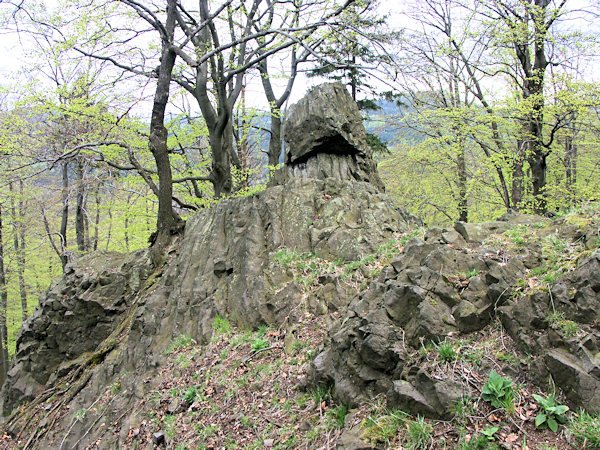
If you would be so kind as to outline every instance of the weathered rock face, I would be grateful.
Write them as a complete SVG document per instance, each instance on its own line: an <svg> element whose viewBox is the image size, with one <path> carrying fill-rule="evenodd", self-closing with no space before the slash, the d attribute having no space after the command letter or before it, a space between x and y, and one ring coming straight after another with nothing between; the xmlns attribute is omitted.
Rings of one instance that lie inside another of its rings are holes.
<svg viewBox="0 0 600 450"><path fill-rule="evenodd" d="M332 326L321 352L314 361L312 380L318 383L332 384L337 396L347 404L356 405L383 393L391 406L434 417L446 417L457 400L465 394L458 380L447 374L440 378L422 368L421 362L414 359L417 350L427 342L441 342L451 336L463 335L480 330L499 313L503 326L522 351L535 357L531 375L542 381L551 375L555 385L578 407L600 411L600 250L578 261L577 267L557 280L551 290L536 289L526 296L518 295L531 268L543 264L539 239L563 227L574 242L579 242L586 233L573 231L560 225L556 228L545 219L511 213L498 221L487 224L456 224L455 230L431 229L425 235L425 241L415 240L408 243L402 256L394 261L369 288L352 301L345 316ZM531 242L512 246L509 254L504 247L494 251L485 243L493 234L514 231L521 233L534 229L539 230L537 239L529 231ZM467 271L476 276L465 277Z"/></svg>
<svg viewBox="0 0 600 450"><path fill-rule="evenodd" d="M85 256L69 266L64 276L51 286L33 315L23 326L18 337L14 364L8 373L2 396L4 413L10 412L15 405L30 400L44 387L56 370L61 371L83 354L95 350L102 341L108 337L121 320L121 315L131 304L151 270L150 260L144 250L129 254L99 252Z"/></svg>
<svg viewBox="0 0 600 450"><path fill-rule="evenodd" d="M380 190L385 190L371 156L371 152L367 142L366 133L358 107L342 84L338 82L319 85L311 90L304 98L290 108L287 114L284 126L285 154L285 167L276 177L276 183L280 184L291 178L306 178L323 179L331 177L342 180L352 179L371 183Z"/></svg>
<svg viewBox="0 0 600 450"><path fill-rule="evenodd" d="M488 324L493 315L495 305L501 305L510 297L514 283L526 270L518 258L505 265L497 255L464 250L439 241L434 233L425 241L416 239L408 243L403 255L391 263L391 267L384 271L380 278L350 304L348 312L330 331L322 353L315 359L313 376L318 383L333 383L336 394L347 404L356 405L383 393L392 407L400 407L415 413L436 417L446 417L457 400L469 392L463 392L458 379L437 379L409 358L409 354L426 342L441 342L448 336L479 330ZM466 271L477 272L476 276L465 278Z"/></svg>
<svg viewBox="0 0 600 450"><path fill-rule="evenodd" d="M551 375L555 383L570 400L591 410L600 411L600 297L600 251L596 250L593 254L583 259L574 271L566 274L557 280L550 292L538 292L521 299L517 302L500 308L500 316L503 324L513 339L526 351L537 356L540 360L540 370L542 375ZM554 325L548 318L550 313L554 314Z"/></svg>

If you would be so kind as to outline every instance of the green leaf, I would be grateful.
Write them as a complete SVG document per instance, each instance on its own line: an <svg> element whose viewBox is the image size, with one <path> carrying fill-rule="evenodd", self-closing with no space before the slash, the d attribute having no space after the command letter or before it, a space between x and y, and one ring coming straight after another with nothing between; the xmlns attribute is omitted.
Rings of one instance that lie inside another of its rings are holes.
<svg viewBox="0 0 600 450"><path fill-rule="evenodd" d="M558 424L554 418L549 418L547 422L549 427L553 432L557 432L558 428Z"/></svg>
<svg viewBox="0 0 600 450"><path fill-rule="evenodd" d="M546 422L547 418L546 414L542 413L541 413L537 415L535 419L535 424L536 428L538 428L543 424Z"/></svg>
<svg viewBox="0 0 600 450"><path fill-rule="evenodd" d="M488 438L492 438L493 436L499 429L498 427L489 427L483 430L482 429L482 434L486 435Z"/></svg>
<svg viewBox="0 0 600 450"><path fill-rule="evenodd" d="M545 402L545 398L537 394L533 394L534 399L540 404L543 404L541 403Z"/></svg>
<svg viewBox="0 0 600 450"><path fill-rule="evenodd" d="M560 405L556 407L556 414L558 415L562 415L568 411L569 409L569 407L565 405Z"/></svg>

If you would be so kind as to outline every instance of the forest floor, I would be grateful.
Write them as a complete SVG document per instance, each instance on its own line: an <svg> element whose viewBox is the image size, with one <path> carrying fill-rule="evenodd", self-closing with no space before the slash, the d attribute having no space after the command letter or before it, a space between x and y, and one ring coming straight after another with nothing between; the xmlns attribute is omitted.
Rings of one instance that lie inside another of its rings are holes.
<svg viewBox="0 0 600 450"><path fill-rule="evenodd" d="M185 335L176 339L169 350L168 363L160 372L161 383L137 408L144 416L139 428L129 429L127 448L143 448L153 444L178 449L243 448L357 448L361 447L428 449L546 449L591 448L588 443L577 439L567 426L560 426L557 432L536 429L535 418L541 409L532 394L543 394L526 377L528 360L521 360L509 337L505 336L499 323L492 324L466 341L457 340L449 342L454 352L449 355L432 346L419 349L414 356L439 374L456 371L466 383L480 393L492 368L514 380L513 398L506 407L495 408L480 397L466 398L456 406L455 417L449 421L431 420L387 408L383 398L376 398L357 409L351 410L331 397L329 388L307 384L307 370L325 335L327 316L315 317L306 315L298 325L294 334L266 327L253 332L236 329L225 320L218 319L215 326L215 335L208 346L199 346Z"/></svg>

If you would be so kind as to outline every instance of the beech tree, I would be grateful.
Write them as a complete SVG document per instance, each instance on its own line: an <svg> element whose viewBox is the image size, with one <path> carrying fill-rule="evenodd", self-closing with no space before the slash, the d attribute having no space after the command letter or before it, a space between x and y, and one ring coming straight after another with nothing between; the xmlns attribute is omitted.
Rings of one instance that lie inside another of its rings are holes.
<svg viewBox="0 0 600 450"><path fill-rule="evenodd" d="M547 183L549 158L556 152L559 157L563 152L561 146L576 129L573 114L580 115L595 104L584 87L577 88L581 76L570 64L593 52L590 37L583 33L575 34L564 28L563 21L574 15L568 8L570 1L482 0L467 2L440 0L415 4L408 11L416 25L408 31L402 47L404 59L400 60L399 70L405 95L412 95L412 108L421 112L420 120L412 121L432 139L441 142L442 136L436 137L435 126L448 139L452 136L464 142L446 155L456 163L454 175L445 171L445 177L454 181L457 210L464 211L468 196L478 191L481 199L500 199L505 210L516 208L544 214L550 199L553 208L558 203L548 196L554 186ZM556 82L570 70L572 82L562 88ZM451 145L441 145L440 155L451 149ZM565 151L568 166L574 153ZM457 126L447 129L448 119L453 120ZM486 197L484 193L487 184L491 189ZM579 11L584 16L591 11ZM573 171L571 167L568 177L572 177Z"/></svg>

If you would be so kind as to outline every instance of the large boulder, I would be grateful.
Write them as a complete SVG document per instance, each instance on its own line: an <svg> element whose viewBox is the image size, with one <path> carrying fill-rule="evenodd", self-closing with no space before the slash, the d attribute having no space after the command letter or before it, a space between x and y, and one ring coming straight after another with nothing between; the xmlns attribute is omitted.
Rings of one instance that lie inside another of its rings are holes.
<svg viewBox="0 0 600 450"><path fill-rule="evenodd" d="M358 107L342 84L338 82L323 84L315 87L303 98L288 110L284 126L285 156L285 167L276 177L276 182L281 184L291 178L314 178L318 179L335 178L341 180L353 180L370 182L380 190L385 190L377 171L367 141L366 133Z"/></svg>

